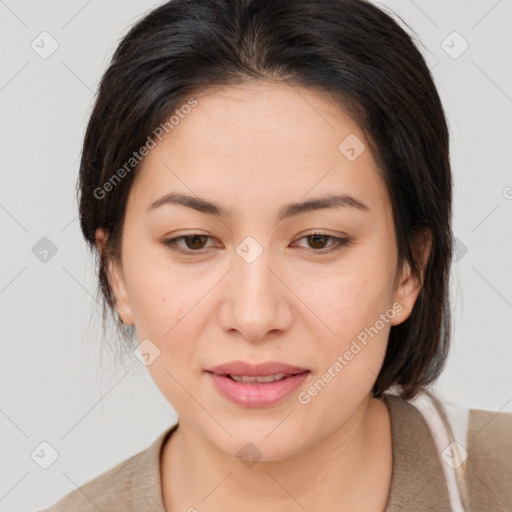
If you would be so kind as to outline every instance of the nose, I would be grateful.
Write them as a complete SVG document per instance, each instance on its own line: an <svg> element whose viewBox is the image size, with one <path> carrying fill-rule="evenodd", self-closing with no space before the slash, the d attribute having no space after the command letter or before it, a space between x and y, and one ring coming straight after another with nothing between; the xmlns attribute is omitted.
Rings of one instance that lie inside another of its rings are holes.
<svg viewBox="0 0 512 512"><path fill-rule="evenodd" d="M251 245L249 251L243 251L248 248L242 246L233 257L233 268L226 277L224 284L225 288L223 299L219 314L219 321L224 331L236 331L244 338L252 342L256 342L270 338L274 339L278 334L289 329L293 321L291 302L293 294L287 286L286 279L286 273L280 272L275 260L270 255L270 249L266 249L257 255L262 248L255 252L256 248Z"/></svg>

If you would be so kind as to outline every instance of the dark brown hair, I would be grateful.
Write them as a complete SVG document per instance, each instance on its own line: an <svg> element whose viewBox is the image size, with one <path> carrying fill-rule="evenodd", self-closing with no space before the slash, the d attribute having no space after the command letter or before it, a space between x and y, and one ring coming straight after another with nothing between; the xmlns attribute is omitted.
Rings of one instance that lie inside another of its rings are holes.
<svg viewBox="0 0 512 512"><path fill-rule="evenodd" d="M450 336L449 275L452 252L451 212L452 204L452 181L449 157L449 137L443 107L424 59L411 38L390 15L364 0L172 0L151 11L133 26L119 44L102 79L84 139L78 185L81 230L92 252L96 254L100 294L103 302L103 327L110 310L126 342L133 340L134 329L121 324L115 313L115 299L108 281L107 263L120 260L121 235L127 198L138 166L132 157L167 119L196 94L209 88L260 80L281 82L314 90L334 98L351 116L361 129L384 178L392 205L398 252L398 269L406 260L418 276L419 265L412 248L415 236L427 228L432 232L433 242L420 293L409 317L401 324L391 328L386 356L372 393L377 398L392 385L399 384L403 398L411 398L440 374L447 356ZM95 229L102 227L110 234L104 251L99 255L95 243Z"/></svg>

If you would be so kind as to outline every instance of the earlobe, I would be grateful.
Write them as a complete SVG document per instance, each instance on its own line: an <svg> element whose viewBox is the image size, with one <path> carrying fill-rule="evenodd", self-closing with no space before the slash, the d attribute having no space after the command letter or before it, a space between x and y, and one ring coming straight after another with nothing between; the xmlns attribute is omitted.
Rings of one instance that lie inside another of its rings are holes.
<svg viewBox="0 0 512 512"><path fill-rule="evenodd" d="M134 325L133 317L129 303L126 287L122 270L118 265L119 264L110 257L107 257L105 263L105 270L107 274L107 278L113 293L118 314L122 322L127 325ZM104 255L105 245L108 238L108 234L102 228L98 228L95 233L96 243L99 253Z"/></svg>
<svg viewBox="0 0 512 512"><path fill-rule="evenodd" d="M398 302L402 307L400 314L396 316L392 322L393 325L398 325L407 319L412 311L422 287L423 288L425 271L429 258L432 245L432 236L431 231L427 229L422 232L417 236L412 248L420 267L420 275L415 275L409 262L405 262L400 281L394 293L394 301Z"/></svg>
<svg viewBox="0 0 512 512"><path fill-rule="evenodd" d="M126 325L133 325L134 323L133 317L129 303L124 277L122 271L115 262L109 260L109 273L111 285L115 298L117 310L122 322Z"/></svg>
<svg viewBox="0 0 512 512"><path fill-rule="evenodd" d="M103 254L106 241L108 237L108 235L103 228L97 228L95 231L95 236L96 246L100 255Z"/></svg>

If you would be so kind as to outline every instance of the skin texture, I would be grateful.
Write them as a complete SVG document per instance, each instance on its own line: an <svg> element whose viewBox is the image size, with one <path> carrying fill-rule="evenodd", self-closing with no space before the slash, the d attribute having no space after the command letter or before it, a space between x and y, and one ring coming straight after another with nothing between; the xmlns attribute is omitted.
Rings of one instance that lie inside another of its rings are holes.
<svg viewBox="0 0 512 512"><path fill-rule="evenodd" d="M371 391L384 359L390 328L408 318L422 284L406 264L394 289L397 254L390 198L368 148L351 162L337 147L351 133L364 141L361 131L341 107L317 92L282 84L262 82L209 90L195 96L199 104L145 157L128 198L122 245L122 262L111 265L111 279L118 311L126 324L134 324L139 342L149 337L161 353L147 368L162 393L179 415L180 427L164 447L161 463L164 504L167 510L279 510L351 510L383 510L388 496L392 466L391 436L388 410L382 401L371 397ZM309 369L310 373L298 391L273 406L252 408L236 405L219 394L205 370L236 359L251 363L275 360ZM298 401L297 394L311 387L351 345L358 335L391 309L395 314L307 405ZM282 205L331 193L349 194L369 206L368 212L349 207L322 209L277 222L277 212ZM201 213L181 205L165 205L146 213L149 204L168 192L178 192L212 200L233 211L231 219ZM255 239L263 251L256 260L248 264L235 250L248 235ZM185 256L162 244L162 239L200 233L212 237L198 242L180 240L178 247L199 253ZM261 451L261 460L249 469L236 455L248 441ZM316 231L353 240L328 254L324 250L334 246L334 240L305 238ZM425 263L430 249L430 237L425 237L418 246ZM102 248L106 235L100 228L97 232L98 248Z"/></svg>

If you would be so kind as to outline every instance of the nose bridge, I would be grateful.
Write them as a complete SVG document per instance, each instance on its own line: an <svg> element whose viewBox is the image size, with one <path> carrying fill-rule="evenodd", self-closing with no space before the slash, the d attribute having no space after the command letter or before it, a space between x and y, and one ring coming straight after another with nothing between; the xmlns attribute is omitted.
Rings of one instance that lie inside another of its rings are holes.
<svg viewBox="0 0 512 512"><path fill-rule="evenodd" d="M237 247L236 251L238 256L235 260L234 266L235 266L236 281L235 286L241 287L241 291L247 294L246 298L250 301L252 297L256 298L265 292L269 292L272 286L271 277L275 277L269 269L272 265L270 249L264 248L258 243L254 241L244 241Z"/></svg>
<svg viewBox="0 0 512 512"><path fill-rule="evenodd" d="M230 276L229 296L225 305L228 309L228 315L224 314L225 323L224 327L228 329L236 329L250 339L256 340L264 337L267 332L276 329L284 329L290 318L286 313L286 299L285 288L276 275L277 271L274 267L275 263L270 248L262 245L253 237L248 236L236 248L233 261L233 269Z"/></svg>

